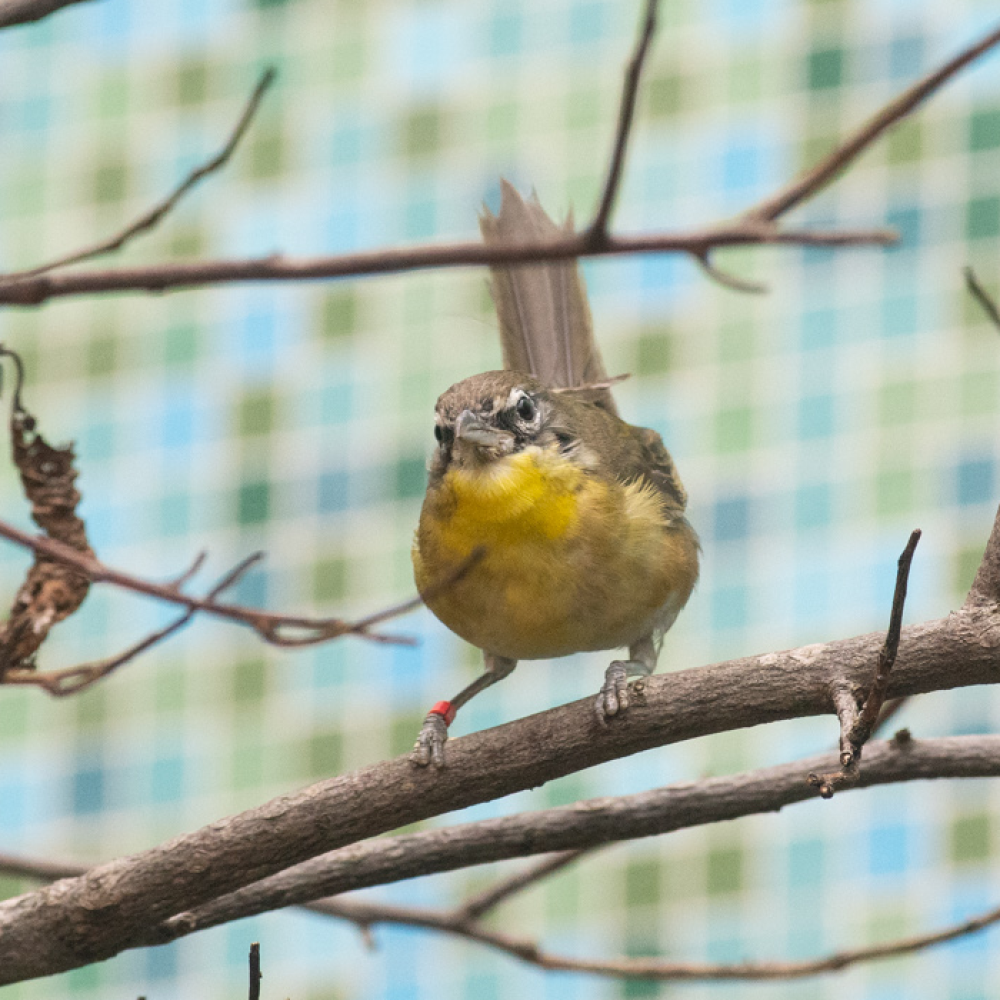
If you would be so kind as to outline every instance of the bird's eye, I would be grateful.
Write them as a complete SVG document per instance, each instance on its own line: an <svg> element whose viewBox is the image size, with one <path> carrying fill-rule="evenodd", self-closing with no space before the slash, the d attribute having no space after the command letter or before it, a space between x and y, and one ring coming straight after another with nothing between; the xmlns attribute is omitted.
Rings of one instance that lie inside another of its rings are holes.
<svg viewBox="0 0 1000 1000"><path fill-rule="evenodd" d="M442 428L440 425L436 424L434 428L434 436L438 443L442 442L444 437Z"/></svg>
<svg viewBox="0 0 1000 1000"><path fill-rule="evenodd" d="M516 405L516 412L519 418L526 422L532 421L536 414L536 408L534 403L530 397L526 396L521 396Z"/></svg>

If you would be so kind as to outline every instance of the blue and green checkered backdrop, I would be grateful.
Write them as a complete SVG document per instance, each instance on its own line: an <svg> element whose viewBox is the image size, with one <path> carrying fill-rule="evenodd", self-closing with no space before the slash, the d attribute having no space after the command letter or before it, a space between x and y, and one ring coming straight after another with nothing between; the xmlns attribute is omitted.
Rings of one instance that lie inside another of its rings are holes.
<svg viewBox="0 0 1000 1000"><path fill-rule="evenodd" d="M727 251L718 262L771 286L768 296L741 296L709 282L689 260L657 257L586 262L584 266L608 369L636 376L617 390L624 415L661 431L681 468L704 549L702 583L664 646L663 671L884 628L897 556L913 526L925 529L911 580L908 621L940 616L962 601L999 502L1000 338L962 288L961 266L972 263L990 289L1000 287L1000 61L986 57L892 134L797 217L816 224L894 225L904 237L898 249ZM553 214L592 210L609 148L623 68L641 11L624 0L182 0L166 3L102 0L0 34L0 268L25 267L120 229L221 143L264 65L276 65L280 79L235 160L120 259L134 262L279 252L307 254L474 236L480 203L497 204L499 175L537 192ZM371 610L412 593L408 551L422 495L435 396L457 379L500 363L483 272L470 269L362 280L70 299L0 314L0 336L26 357L29 402L51 438L78 442L85 520L102 559L148 576L173 576L203 547L218 573L252 550L268 551L236 596L272 608L336 615ZM0 848L90 863L141 849L277 794L407 750L427 706L475 676L477 655L422 610L399 624L422 640L415 649L348 640L296 654L264 648L244 629L206 620L86 694L59 702L31 690L0 691ZM606 851L509 904L497 921L576 955L651 954L690 960L803 957L943 925L999 901L1000 790L986 781L880 789ZM806 166L883 102L988 27L999 11L987 0L665 0L616 221L625 230L688 226L735 214ZM9 997L228 997L244 995L247 943L263 942L265 997L412 1000L641 996L977 1000L998 994L997 933L808 984L662 988L530 970L503 956L417 931L380 930L372 953L349 926L291 911L243 923L10 991ZM782 761L832 746L835 721L815 719L711 737L605 766L463 814L474 819ZM461 714L459 733L492 725L594 692L607 657L527 664ZM44 651L47 667L106 655L165 620L164 608L99 587ZM899 718L918 735L1000 731L1000 695L972 689L922 698ZM471 871L375 891L376 898L434 906L481 885L496 872ZM14 473L2 475L3 517L28 525ZM3 580L12 595L29 557L6 547Z"/></svg>

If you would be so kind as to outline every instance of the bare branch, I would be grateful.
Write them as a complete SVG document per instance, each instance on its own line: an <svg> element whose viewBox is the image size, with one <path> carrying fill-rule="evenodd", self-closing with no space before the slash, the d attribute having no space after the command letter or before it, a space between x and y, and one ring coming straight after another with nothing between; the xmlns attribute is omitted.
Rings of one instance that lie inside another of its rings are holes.
<svg viewBox="0 0 1000 1000"><path fill-rule="evenodd" d="M628 142L633 122L637 95L643 68L655 32L659 0L646 0L643 24L637 43L626 70L612 155L601 198L593 220L587 230L587 237L594 246L600 246L607 237L609 221L620 184Z"/></svg>
<svg viewBox="0 0 1000 1000"><path fill-rule="evenodd" d="M223 147L210 159L191 171L168 196L128 226L105 241L83 248L51 261L29 269L0 275L0 285L38 276L59 268L78 263L119 250L135 237L155 227L177 204L184 196L204 179L224 166L249 128L263 98L276 76L275 68L269 68L264 71L246 104L237 123Z"/></svg>
<svg viewBox="0 0 1000 1000"><path fill-rule="evenodd" d="M884 721L882 714L890 674L898 652L908 579L914 553L922 532L918 529L912 532L907 544L899 558L889 625L885 640L877 659L875 677L869 687L859 711L859 690L841 679L834 683L832 697L840 725L840 769L826 773L810 773L807 778L823 798L831 798L837 788L853 786L859 779L859 766L864 745L871 737L877 726Z"/></svg>
<svg viewBox="0 0 1000 1000"><path fill-rule="evenodd" d="M880 713L872 734L874 736L884 732L888 725L905 706L909 699L905 698L887 700Z"/></svg>
<svg viewBox="0 0 1000 1000"><path fill-rule="evenodd" d="M875 677L855 722L850 731L848 738L855 762L860 759L863 746L870 737L879 717L886 695L890 674L896 659L900 640L909 573L916 547L923 533L917 528L912 533L898 560L897 573L889 625L885 641L878 658Z"/></svg>
<svg viewBox="0 0 1000 1000"><path fill-rule="evenodd" d="M752 294L764 294L769 290L766 284L746 280L733 275L717 267L712 261L709 252L701 254L694 254L694 258L706 275L719 284L731 290Z"/></svg>
<svg viewBox="0 0 1000 1000"><path fill-rule="evenodd" d="M635 795L584 801L574 805L357 844L311 860L221 898L194 911L179 914L165 923L143 943L153 944L274 909L307 903L316 898L485 863L555 850L579 850L780 809L815 796L803 774L835 765L837 759L829 754L743 774L682 783ZM869 787L882 784L939 777L976 777L1000 775L1000 736L917 741L883 741L870 745L871 760L847 787ZM461 921L461 908L451 918Z"/></svg>
<svg viewBox="0 0 1000 1000"><path fill-rule="evenodd" d="M0 853L0 874L11 877L45 881L53 881L64 878L78 877L88 871L87 866L71 863L54 862L46 859L36 859Z"/></svg>
<svg viewBox="0 0 1000 1000"><path fill-rule="evenodd" d="M371 632L374 625L403 614L420 605L421 599L414 598L354 622L336 618L318 618L269 612L221 602L209 597L199 598L183 592L177 582L157 583L111 567L54 539L25 532L4 521L0 521L0 537L74 568L93 582L105 583L168 603L180 605L192 612L203 613L249 626L266 641L279 646L312 645L350 634L385 643L412 645L415 641L411 637ZM472 557L459 567L455 576L443 581L442 586L451 586L480 556L474 553ZM285 629L307 630L308 636L289 637L282 634ZM188 569L179 580L185 583L192 571ZM263 557L260 553L248 558L254 563Z"/></svg>
<svg viewBox="0 0 1000 1000"><path fill-rule="evenodd" d="M1000 509L998 512L984 554L965 602L966 608L990 606L1000 603ZM994 300L978 281L971 267L966 267L964 271L968 290L978 301L996 328L1000 331L1000 312Z"/></svg>
<svg viewBox="0 0 1000 1000"><path fill-rule="evenodd" d="M586 847L777 810L812 795L800 776L806 768L829 766L834 761L829 755L739 775L684 783L636 795L587 801L571 806L374 841L337 851L222 899L199 912L179 915L145 941L150 945L230 920L305 901L331 887L357 888L536 852L553 843L583 842L585 846L545 860L527 871L536 879L576 859ZM729 966L627 958L592 961L544 954L536 943L487 930L470 920L467 906L448 913L338 898L307 903L309 909L346 919L366 929L379 922L393 922L442 931L492 946L545 968L572 970L619 977L668 979L770 979L795 978L835 971L855 963L909 953L983 929L1000 919L998 909L944 930L807 961L741 963ZM994 776L1000 773L1000 736L968 736L922 741L896 740L869 744L869 760L857 787L933 778ZM39 878L68 877L84 868L0 856L0 872ZM473 917L483 914L499 897L492 901L483 896ZM517 892L525 881L523 874L502 884Z"/></svg>
<svg viewBox="0 0 1000 1000"><path fill-rule="evenodd" d="M452 912L451 918L459 924L479 920L507 899L572 864L589 852L592 848L583 848L556 853L502 880L466 901Z"/></svg>
<svg viewBox="0 0 1000 1000"><path fill-rule="evenodd" d="M998 510L984 554L964 605L965 608L992 607L1000 603L1000 510Z"/></svg>
<svg viewBox="0 0 1000 1000"><path fill-rule="evenodd" d="M604 729L599 727L589 698L450 742L448 769L431 773L412 768L405 756L328 781L185 835L156 848L103 865L82 878L63 882L0 904L0 981L6 982L62 970L95 961L141 943L148 928L313 857L420 820L542 784L557 777L639 751L713 733L795 717L825 714L830 710L830 685L834 676L860 686L866 684L884 636L875 634L646 678L642 703ZM1000 615L974 608L902 630L900 662L890 675L889 694L894 697L996 681L1000 676L996 653L1000 638ZM533 849L548 851L581 847L581 843L537 843ZM813 795L798 773L797 787ZM532 849L522 841L516 854ZM1000 762L1000 751L988 763Z"/></svg>
<svg viewBox="0 0 1000 1000"><path fill-rule="evenodd" d="M625 979L648 979L661 981L776 980L796 979L839 971L856 964L909 954L976 933L1000 922L1000 906L940 931L907 937L864 948L841 951L822 958L794 961L744 962L732 965L667 961L655 958L581 959L545 951L533 941L517 938L476 925L469 925L455 920L451 915L427 909L340 898L318 901L307 906L309 910L353 922L364 930L382 924L394 924L437 931L486 945L542 969L580 972Z"/></svg>
<svg viewBox="0 0 1000 1000"><path fill-rule="evenodd" d="M543 243L488 247L478 241L373 250L344 255L301 258L273 255L264 258L170 262L136 267L55 272L28 279L0 283L0 305L35 306L56 297L117 292L156 292L221 284L342 278L420 270L533 262L587 257L658 253L704 254L713 247L763 245L826 246L890 245L898 237L889 229L780 230L770 223L760 224L749 219L688 232L667 232L639 235L609 235L597 249L589 244L586 231Z"/></svg>
<svg viewBox="0 0 1000 1000"><path fill-rule="evenodd" d="M786 187L751 210L746 217L759 220L774 221L802 202L813 196L837 176L880 136L900 121L960 71L1000 42L1000 27L997 27L979 40L965 48L949 61L920 80L879 111L821 162L808 170Z"/></svg>
<svg viewBox="0 0 1000 1000"><path fill-rule="evenodd" d="M964 267L963 272L968 290L979 303L994 326L1000 331L1000 311L992 297L980 283L971 267Z"/></svg>
<svg viewBox="0 0 1000 1000"><path fill-rule="evenodd" d="M22 669L8 670L3 677L3 684L39 686L54 696L67 696L80 692L100 680L181 629L195 616L195 610L189 609L170 624L152 633L113 658L54 671L38 671ZM225 575L212 589L205 600L211 602L227 589L231 587L263 556L260 552L245 559Z"/></svg>
<svg viewBox="0 0 1000 1000"><path fill-rule="evenodd" d="M260 963L260 945L257 941L251 944L249 952L249 991L248 996L249 1000L260 1000L260 982L262 978Z"/></svg>
<svg viewBox="0 0 1000 1000"><path fill-rule="evenodd" d="M0 29L38 21L59 10L77 3L86 2L86 0L0 0Z"/></svg>

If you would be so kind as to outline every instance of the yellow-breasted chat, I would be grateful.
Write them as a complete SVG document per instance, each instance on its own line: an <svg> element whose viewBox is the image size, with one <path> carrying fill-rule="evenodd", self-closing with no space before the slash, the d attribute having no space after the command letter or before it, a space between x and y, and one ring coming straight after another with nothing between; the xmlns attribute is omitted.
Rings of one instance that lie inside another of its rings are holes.
<svg viewBox="0 0 1000 1000"><path fill-rule="evenodd" d="M684 515L687 497L671 458L656 431L631 425L619 418L595 340L584 284L576 262L491 267L491 287L498 314L505 370L477 374L450 387L436 403L434 429L437 443L413 549L416 585L433 613L454 632L483 651L485 672L449 701L438 702L427 715L411 757L415 764L443 766L448 727L458 709L475 695L509 674L520 660L559 657L576 652L628 648L628 658L610 663L594 708L601 723L629 708L627 679L654 671L662 638L688 600L698 576L698 538ZM503 181L501 209L496 216L485 210L479 221L486 244L508 245L546 240L564 234L534 199L526 200ZM483 555L446 587L439 587L478 551Z"/></svg>

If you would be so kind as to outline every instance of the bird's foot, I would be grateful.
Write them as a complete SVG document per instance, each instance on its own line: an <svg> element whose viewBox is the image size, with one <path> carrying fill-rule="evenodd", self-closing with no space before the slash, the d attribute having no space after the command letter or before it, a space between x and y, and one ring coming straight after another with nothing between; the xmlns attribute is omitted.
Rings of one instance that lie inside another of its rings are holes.
<svg viewBox="0 0 1000 1000"><path fill-rule="evenodd" d="M606 670L604 682L596 698L595 705L595 711L600 725L607 725L608 719L626 711L629 706L628 684L629 662L617 660L611 663Z"/></svg>
<svg viewBox="0 0 1000 1000"><path fill-rule="evenodd" d="M431 765L438 769L446 767L444 746L448 738L448 726L456 714L448 702L439 702L426 716L413 749L409 757L411 763L420 767Z"/></svg>

